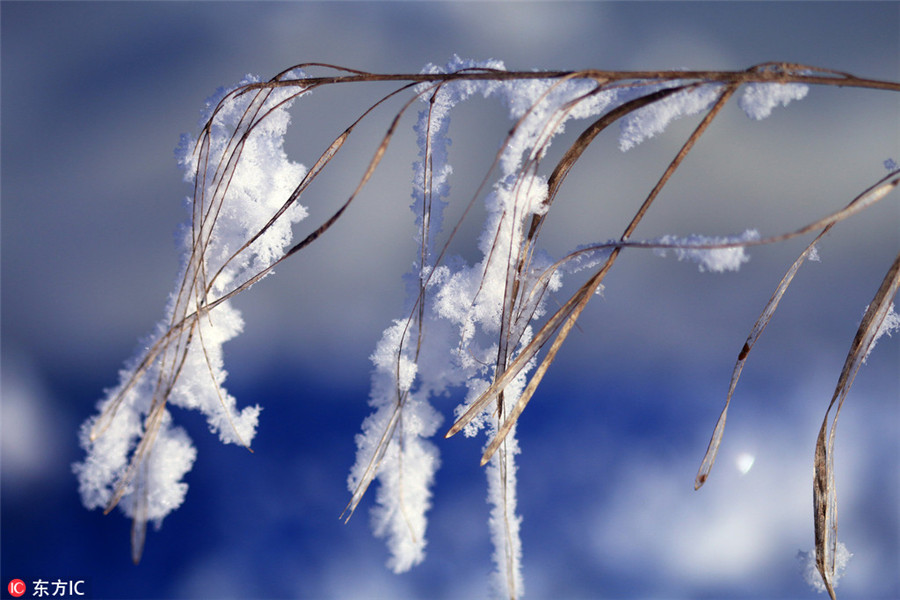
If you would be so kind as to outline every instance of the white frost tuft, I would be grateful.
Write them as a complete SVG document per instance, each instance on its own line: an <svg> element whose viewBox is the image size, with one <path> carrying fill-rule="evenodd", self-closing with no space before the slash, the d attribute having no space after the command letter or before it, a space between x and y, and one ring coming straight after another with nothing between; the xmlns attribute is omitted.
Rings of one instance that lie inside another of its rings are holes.
<svg viewBox="0 0 900 600"><path fill-rule="evenodd" d="M760 120L769 116L773 108L779 105L786 106L793 100L799 100L805 97L810 89L804 84L757 83L747 84L739 101L740 108L751 118L755 120Z"/></svg>
<svg viewBox="0 0 900 600"><path fill-rule="evenodd" d="M619 92L597 93L595 80L494 82L486 80L460 81L442 83L440 87L421 83L416 89L430 108L421 111L416 127L420 160L413 165L413 209L417 220L419 256L409 280L419 282L411 292L414 303L424 287L425 307L419 321L396 321L385 331L372 358L375 365L371 395L376 411L363 423L363 433L357 438L358 454L348 482L356 503L375 467L380 485L373 514L375 532L387 538L392 569L402 572L423 558L425 514L430 506L430 488L438 462L436 449L423 438L432 435L437 425L429 399L455 387L466 387L470 403L492 382L498 359L508 364L531 338L530 320L543 315L544 290L559 288L560 275L540 276L554 262L542 253L533 254L526 277L516 281L515 270L533 216L547 212L548 180L534 171L552 141L569 118L587 118L607 110ZM482 259L472 266L454 257L437 266L431 263L452 168L447 161L449 112L456 104L475 95L499 97L507 103L510 117L516 124L499 157L499 176L485 202L488 214L479 243ZM515 499L515 439L510 435L505 451L498 453L488 469L498 589L521 591L520 544ZM498 61L473 62L454 57L446 67L427 66L424 73L454 72L463 69L504 69ZM464 434L473 435L483 427L496 432L490 409L470 423ZM503 393L507 402L514 403L523 386L530 364ZM502 330L509 345L501 352L497 339ZM511 321L511 310L528 316ZM419 328L428 332L418 344Z"/></svg>
<svg viewBox="0 0 900 600"><path fill-rule="evenodd" d="M737 271L743 263L749 261L749 257L746 253L743 245L733 245L759 239L759 233L755 230L746 230L742 235L727 237L712 237L693 235L683 238L667 235L660 238L655 242L672 247L655 249L655 253L664 257L671 250L679 260L691 260L699 264L699 271L723 272L727 270ZM720 248L711 248L707 246L728 245L734 246Z"/></svg>
<svg viewBox="0 0 900 600"><path fill-rule="evenodd" d="M863 363L865 363L880 338L885 335L891 336L893 332L900 331L900 315L895 310L895 306L892 302L887 313L872 340L863 359Z"/></svg>
<svg viewBox="0 0 900 600"><path fill-rule="evenodd" d="M514 427L505 440L503 449L493 456L487 465L486 474L488 481L488 501L491 506L489 526L494 547L493 558L496 570L492 578L495 598L518 598L524 594L524 582L522 574L522 551L520 535L521 516L517 514L517 483L515 457L520 451Z"/></svg>
<svg viewBox="0 0 900 600"><path fill-rule="evenodd" d="M223 88L207 101L202 122L204 126L217 107L211 126L198 143L184 135L175 154L188 182L196 183L194 198L189 203L191 221L181 228L183 255L181 270L162 320L141 351L120 374L120 383L98 403L99 415L88 420L81 428L80 441L86 453L84 461L73 466L84 505L88 508L105 508L120 495L119 509L142 524L151 519L157 523L183 502L188 487L182 480L194 462L196 451L184 430L173 426L166 404L201 411L222 442L248 446L255 436L260 407L251 406L238 410L235 399L222 387L226 379L222 346L244 328L240 313L225 301L211 310L201 308L244 282L281 257L291 241L291 225L307 216L305 207L295 203L244 251L234 254L266 225L307 172L304 166L290 161L283 150L283 136L290 122L290 89L264 90L235 97ZM249 75L241 84L259 81Z"/></svg>
<svg viewBox="0 0 900 600"><path fill-rule="evenodd" d="M688 88L631 113L622 120L619 141L620 150L624 152L646 140L660 133L673 121L682 117L697 114L709 108L721 95L723 86L719 84L702 85L697 88ZM673 87L680 82L672 82L658 88Z"/></svg>
<svg viewBox="0 0 900 600"><path fill-rule="evenodd" d="M816 559L815 550L810 550L809 552L798 552L798 559L802 562L803 576L807 584L820 593L826 592L826 588L821 576L816 566ZM834 558L835 567L832 585L836 588L840 579L843 575L850 558L853 556L842 542L838 542L836 546L836 550Z"/></svg>

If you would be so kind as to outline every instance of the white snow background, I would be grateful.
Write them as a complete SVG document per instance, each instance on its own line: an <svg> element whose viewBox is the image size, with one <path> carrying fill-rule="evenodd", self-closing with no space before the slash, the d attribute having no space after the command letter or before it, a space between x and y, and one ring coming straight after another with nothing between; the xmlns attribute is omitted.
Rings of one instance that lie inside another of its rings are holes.
<svg viewBox="0 0 900 600"><path fill-rule="evenodd" d="M262 405L253 454L235 445L222 446L199 415L173 408L198 450L184 504L148 535L143 562L131 566L126 518L83 509L70 464L83 459L76 432L158 319L178 269L177 227L184 223L186 187L173 155L181 133L195 135L204 99L250 72L266 78L297 62L320 61L373 71L417 72L428 62L443 66L452 55L504 61L508 68L744 68L770 59L801 62L878 78L900 80L900 16L892 3L654 4L412 4L2 3L2 82L2 305L2 510L0 578L89 579L93 597L466 598L485 596L492 568L480 440L436 438L442 465L436 476L424 563L394 576L382 541L371 536L367 499L347 526L339 521L361 421L367 414L372 348L403 305L414 245L409 193L416 148L411 111L370 186L336 227L235 302L244 319L244 333L223 346L228 390L240 407ZM818 598L803 580L797 553L812 548L812 457L816 434L856 327L898 248L898 202L892 198L835 229L818 248L821 261L805 264L744 369L715 471L702 490L693 492L693 479L722 404L735 357L756 317L805 241L749 250L739 272L701 273L695 264L641 250L624 252L518 424L518 495L526 598ZM900 159L897 98L889 93L811 88L807 95L758 122L747 118L733 99L637 231L641 238L734 235L752 228L764 236L796 228L842 206L883 174L885 158ZM855 382L839 422L836 452L840 537L853 554L837 592L848 597L900 597L898 338L881 339ZM568 179L543 237L554 252L617 235L697 121L687 117L623 154L614 135L599 140ZM451 114L451 221L472 192L510 124L501 103L478 98ZM361 94L332 88L294 108L287 155L305 164L368 105ZM357 135L360 139L304 201L318 223L351 191L394 112L385 109ZM476 263L477 218L455 250ZM437 406L448 426L457 398Z"/></svg>

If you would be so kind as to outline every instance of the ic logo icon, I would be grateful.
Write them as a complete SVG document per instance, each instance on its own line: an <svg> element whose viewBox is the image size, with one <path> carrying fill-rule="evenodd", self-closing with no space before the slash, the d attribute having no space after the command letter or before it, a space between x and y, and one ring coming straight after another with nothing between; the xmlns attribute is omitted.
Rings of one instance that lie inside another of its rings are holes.
<svg viewBox="0 0 900 600"><path fill-rule="evenodd" d="M24 581L20 579L14 579L9 582L8 587L8 591L11 596L16 597L20 597L24 595L26 591L26 585Z"/></svg>

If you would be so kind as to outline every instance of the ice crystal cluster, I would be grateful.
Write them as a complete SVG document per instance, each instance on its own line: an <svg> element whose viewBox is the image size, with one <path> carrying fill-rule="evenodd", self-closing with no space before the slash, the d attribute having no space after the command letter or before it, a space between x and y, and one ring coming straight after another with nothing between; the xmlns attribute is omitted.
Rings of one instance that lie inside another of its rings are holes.
<svg viewBox="0 0 900 600"><path fill-rule="evenodd" d="M192 219L179 230L184 253L181 268L163 318L141 345L143 350L120 371L120 381L98 404L99 414L84 423L79 436L87 457L74 466L83 502L87 508L111 508L115 504L142 529L148 520L160 525L164 517L182 504L188 487L182 480L194 463L196 451L184 429L173 424L167 405L199 410L206 416L211 431L217 433L223 443L250 444L256 432L260 406L237 407L236 399L223 388L226 375L223 359L223 344L238 335L244 326L239 312L225 300L210 310L209 305L283 254L291 239L291 225L307 216L305 208L295 203L288 207L284 218L253 239L279 209L307 170L288 159L283 149L283 136L290 122L288 98L296 92L280 91L262 96L236 96L221 88L207 103L200 122L209 126L198 140L183 137L175 155L195 193L188 203ZM240 85L259 81L250 75Z"/></svg>
<svg viewBox="0 0 900 600"><path fill-rule="evenodd" d="M423 320L398 318L385 332L372 357L375 367L370 402L375 409L357 438L358 454L349 479L353 507L373 477L380 483L373 515L375 533L387 539L390 567L399 573L424 560L426 515L432 503L430 489L439 465L438 448L429 440L443 421L432 401L459 387L465 388L465 399L453 412L457 418L488 388L500 368L512 361L533 336L532 322L544 315L546 293L559 289L562 274L595 265L606 253L579 253L569 265L545 277L554 260L535 252L524 280L517 280L513 265L523 259L528 223L548 209L548 180L535 169L554 136L562 132L567 120L593 118L640 94L676 86L672 83L639 89L621 88L597 92L594 80L557 81L537 79L507 81L467 80L420 86L419 91L429 107L421 111L417 125L420 160L414 164L412 212L417 216L419 260L409 277L422 285L411 286L410 304L423 303ZM471 265L455 257L436 265L433 242L438 236L452 172L447 153L447 132L451 108L473 96L498 99L506 105L514 127L500 154L496 179L485 199L487 215L479 241L480 261ZM489 524L495 549L495 592L508 598L522 593L520 518L516 511L516 456L520 451L514 428L505 439L504 448L490 459L486 471L491 509ZM681 91L632 113L622 122L619 139L623 152L662 131L672 120L708 109L724 89L712 84ZM681 247L672 250L677 256L698 262L702 271L737 270L748 258L742 246L709 249L702 246L759 239L758 232L748 231L739 236L724 238L667 236L659 242ZM473 437L483 428L491 440L505 407L492 406L465 427L464 434ZM505 69L499 61L474 62L455 58L442 69L429 64L424 73ZM757 86L741 105L754 117L786 97L777 91L766 97ZM504 406L513 406L525 386L531 363L503 391ZM429 330L425 347L418 345L419 328ZM802 97L806 86L801 86L791 97ZM386 444L385 432L392 432Z"/></svg>
<svg viewBox="0 0 900 600"><path fill-rule="evenodd" d="M421 83L413 90L424 103L415 124L420 158L413 164L412 193L416 228L414 265L408 276L409 302L374 346L370 403L373 409L356 438L358 453L348 479L351 514L371 483L378 482L372 516L374 533L387 541L390 569L402 573L425 559L427 515L440 459L434 437L446 416L434 403L462 389L461 401L452 414L460 417L532 339L534 323L546 313L546 297L560 287L562 276L597 264L609 252L574 252L565 265L531 245L529 226L549 209L548 177L537 169L552 140L571 121L596 117L644 94L677 86L680 82L602 87L594 79L458 79ZM98 403L98 414L83 425L80 439L87 456L75 468L84 505L110 509L116 504L141 528L149 520L158 524L184 501L187 486L183 481L197 453L185 431L174 423L167 405L200 410L223 442L249 446L257 430L259 406L240 408L224 388L223 344L240 332L244 323L225 296L266 270L285 253L291 241L291 226L307 215L294 193L308 170L285 156L282 139L290 121L289 106L308 90L285 86L220 92L208 101L199 139L183 139L176 156L195 192L189 204L191 219L182 229L184 259L163 319L120 374L120 382ZM483 193L487 216L477 245L481 258L472 264L446 255L438 244L453 172L448 153L450 116L454 107L474 96L497 99L506 106L513 127L499 154L492 184ZM520 449L513 428L486 468L497 592L505 597L523 594L522 557L516 501L516 458ZM621 123L619 145L623 152L661 132L673 120L707 110L725 90L721 83L692 85L629 114ZM704 271L736 270L748 258L739 243L759 238L754 230L735 237L664 237L658 252L696 261ZM807 92L803 85L756 84L747 86L739 105L755 120ZM501 398L468 423L463 434L472 437L483 431L490 439L523 390L531 363L504 388ZM454 57L446 66L427 65L424 74L506 70L501 61L470 61ZM731 248L703 247L730 242ZM249 76L241 86L259 81ZM295 71L282 77L303 77Z"/></svg>

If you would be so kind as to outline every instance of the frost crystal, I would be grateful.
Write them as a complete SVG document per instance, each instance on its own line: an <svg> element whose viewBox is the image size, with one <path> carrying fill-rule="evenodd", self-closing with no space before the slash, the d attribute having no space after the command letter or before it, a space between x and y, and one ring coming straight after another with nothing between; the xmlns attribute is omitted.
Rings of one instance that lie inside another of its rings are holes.
<svg viewBox="0 0 900 600"><path fill-rule="evenodd" d="M443 420L430 401L454 390L465 390L465 399L454 411L458 418L474 405L482 412L466 422L464 435L507 433L490 450L487 473L497 595L516 597L522 594L520 523L516 502L516 410L544 337L532 344L534 322L545 315L547 293L559 290L564 275L595 267L627 244L614 242L581 247L557 263L536 244L537 236L564 170L541 171L549 146L570 119L593 119L645 94L668 90L668 95L623 117L618 146L624 151L662 132L673 120L708 110L723 94L722 83L649 80L610 86L591 75L553 78L490 79L505 68L501 61L470 61L454 56L446 66L426 65L422 74L479 73L475 78L456 77L420 82L412 89L425 104L415 124L419 159L413 164L412 205L417 230L416 255L408 277L410 311L387 326L370 358L373 365L369 402L373 409L356 438L357 454L347 482L352 494L348 512L353 513L371 483L379 483L372 515L374 534L387 540L390 569L402 573L425 559L427 517L440 455L430 440ZM100 413L82 425L80 441L88 456L75 467L83 503L89 508L117 506L135 520L138 535L149 519L158 523L183 502L188 487L183 480L197 454L184 430L173 425L168 405L200 410L223 442L248 446L256 434L259 406L240 408L226 389L222 345L242 331L243 320L226 298L263 278L291 245L292 226L308 214L296 201L309 171L286 158L282 139L290 122L289 105L308 92L305 81L267 87L248 75L239 94L223 89L207 101L199 141L184 137L175 155L194 187L189 224L182 228L184 259L164 316L141 353L120 373L120 383L97 405ZM453 171L448 155L450 111L474 95L501 99L513 123L491 172L496 178L484 197L486 215L474 264L436 252ZM743 247L760 236L754 229L734 237L667 236L643 245L698 263L701 271L737 270L748 258ZM755 120L807 93L806 85L748 84L739 104ZM900 328L900 318L891 310L879 335ZM506 386L492 395L481 397L498 380ZM841 570L849 554L838 556ZM279 77L304 77L297 71ZM565 156L575 156L577 144Z"/></svg>
<svg viewBox="0 0 900 600"><path fill-rule="evenodd" d="M723 86L719 84L712 84L694 88L688 88L631 113L622 120L619 141L620 150L624 152L644 141L660 133L674 120L699 113L708 109L718 98L721 94ZM680 82L673 82L657 88L673 87Z"/></svg>
<svg viewBox="0 0 900 600"><path fill-rule="evenodd" d="M804 84L754 83L747 85L739 101L740 108L751 118L755 120L760 120L769 116L773 108L779 105L786 106L793 100L800 100L807 95L809 88Z"/></svg>
<svg viewBox="0 0 900 600"><path fill-rule="evenodd" d="M797 557L802 563L803 576L806 583L818 592L822 593L826 591L826 587L816 566L816 557L815 550L811 550L807 552L802 551L798 553ZM832 585L836 588L840 579L843 575L850 558L853 556L842 542L837 542L834 557L834 575L832 581Z"/></svg>
<svg viewBox="0 0 900 600"><path fill-rule="evenodd" d="M895 311L895 307L892 302L887 313L872 340L863 359L863 363L865 363L880 338L885 335L891 336L893 332L900 331L900 315Z"/></svg>
<svg viewBox="0 0 900 600"><path fill-rule="evenodd" d="M699 264L699 271L723 272L727 270L737 271L743 263L749 261L749 257L746 253L743 246L738 244L759 239L759 233L755 230L746 230L742 235L729 237L709 237L697 235L693 235L683 238L667 235L660 238L655 242L671 247L655 249L656 254L664 257L671 250L679 260L691 260ZM711 248L711 246L716 246L727 245L730 247Z"/></svg>
<svg viewBox="0 0 900 600"><path fill-rule="evenodd" d="M597 93L597 83L590 80L553 81L536 79L519 81L455 80L436 85L420 84L417 89L430 108L421 111L416 127L420 160L413 165L413 209L419 231L420 256L409 279L419 283L411 292L413 302L425 302L419 322L414 319L398 320L386 330L372 358L375 368L370 401L376 410L363 425L363 433L357 437L358 453L348 481L355 505L370 480L381 482L372 519L375 532L388 538L391 568L401 572L423 559L425 514L430 507L430 488L438 462L436 448L424 439L435 432L437 417L428 400L457 386L468 389L467 401L473 401L489 384L497 367L515 359L517 349L531 340L530 320L544 314L542 290L559 286L559 276L541 278L540 274L553 262L539 252L531 258L531 268L521 280L515 271L532 217L547 212L547 179L534 172L553 136L561 132L566 119L591 117L605 110L618 97L612 93ZM431 264L452 169L447 161L449 111L460 102L475 95L500 97L507 105L515 127L500 156L498 178L485 201L488 213L479 242L482 260L471 266L456 258L439 265ZM521 556L515 500L515 437L509 435L505 449L494 456L487 471L492 516L490 522L496 545L497 589L521 591ZM473 62L454 57L446 67L426 66L425 73L504 68L498 61ZM510 407L523 389L527 367L503 393ZM497 431L488 411L464 430L473 436L481 426ZM417 335L427 328L426 344L418 344ZM511 341L503 351L497 344L498 336ZM510 321L513 309L527 316Z"/></svg>
<svg viewBox="0 0 900 600"><path fill-rule="evenodd" d="M254 405L237 410L235 398L224 390L223 344L241 331L244 324L238 311L225 300L210 310L211 303L264 269L284 253L291 239L291 225L306 216L306 209L298 204L282 206L307 171L302 165L289 161L283 149L283 136L290 120L287 110L296 92L287 89L258 91L237 96L223 89L208 100L202 123L212 120L197 143L184 136L175 154L187 180L195 184L195 195L189 204L192 220L182 228L183 262L164 318L143 345L145 349L120 372L120 383L98 403L99 414L83 424L79 440L87 454L83 462L74 465L84 506L93 508L116 505L142 529L149 519L159 525L164 517L183 502L187 489L182 477L191 469L197 452L183 429L174 426L167 405L199 410L223 442L248 446L255 435L260 408ZM282 216L263 230L274 214L283 209ZM240 85L259 81L249 75ZM142 549L133 547L136 561Z"/></svg>
<svg viewBox="0 0 900 600"><path fill-rule="evenodd" d="M679 81L605 89L594 79L522 79L511 80L457 79L416 85L415 90L429 107L420 112L416 127L420 157L413 166L413 209L418 233L418 257L409 276L411 316L394 321L385 331L372 357L374 366L370 401L374 409L357 438L358 454L348 480L352 513L371 481L380 483L372 515L375 534L388 538L389 566L398 573L424 559L426 514L431 505L430 490L438 463L437 448L425 439L435 433L439 419L429 401L458 387L467 390L465 401L453 411L460 418L532 340L532 322L544 314L545 293L560 288L562 275L593 267L609 257L612 246L582 247L558 265L534 246L531 228L549 208L549 184L538 168L554 136L562 132L567 120L592 118L641 95L685 84ZM482 258L473 265L453 256L437 265L435 251L451 177L448 130L450 111L459 103L473 96L500 97L514 123L497 159L497 178L485 199L487 214L478 246ZM495 548L495 582L498 595L512 597L522 593L520 523L515 500L517 442L514 426L488 464L488 500L491 507L490 529ZM688 86L623 118L618 145L624 151L663 131L672 120L706 111L722 95L722 84L705 84ZM737 270L748 259L742 244L760 237L755 230L729 238L667 236L657 241L681 259L695 260L703 271ZM492 437L522 393L534 361L533 357L503 391L501 407L495 400L461 430L469 437L483 430ZM760 116L774 104L801 97L800 87L754 88L744 97L757 98L754 105ZM470 62L456 56L444 67L429 65L422 71L429 74L506 69L499 61Z"/></svg>

